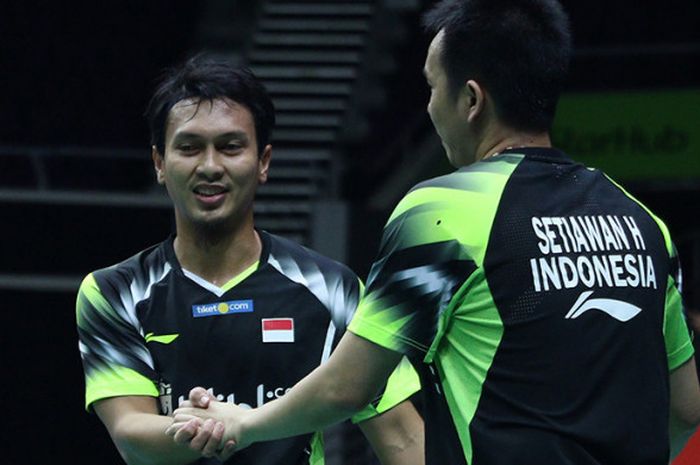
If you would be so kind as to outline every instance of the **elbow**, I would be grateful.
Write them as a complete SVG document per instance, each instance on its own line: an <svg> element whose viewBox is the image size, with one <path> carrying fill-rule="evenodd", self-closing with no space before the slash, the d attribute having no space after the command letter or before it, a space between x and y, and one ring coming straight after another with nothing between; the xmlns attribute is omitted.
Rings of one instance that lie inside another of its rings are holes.
<svg viewBox="0 0 700 465"><path fill-rule="evenodd" d="M689 408L673 411L671 417L671 422L677 430L684 431L691 431L697 429L700 424L700 405L696 408Z"/></svg>
<svg viewBox="0 0 700 465"><path fill-rule="evenodd" d="M350 417L364 408L369 402L364 400L364 397L343 394L341 395L332 395L328 402L334 406L335 410L344 414L344 416Z"/></svg>
<svg viewBox="0 0 700 465"><path fill-rule="evenodd" d="M697 429L700 424L700 411L690 414L686 414L681 417L677 419L678 426L682 429L688 431Z"/></svg>
<svg viewBox="0 0 700 465"><path fill-rule="evenodd" d="M115 431L112 435L112 440L124 462L129 465L141 465L135 453L132 440L129 435L122 432Z"/></svg>
<svg viewBox="0 0 700 465"><path fill-rule="evenodd" d="M358 412L367 406L374 399L374 393L365 386L351 385L336 385L331 387L326 391L328 396L329 403L333 405L336 410L344 412L346 416L350 416Z"/></svg>
<svg viewBox="0 0 700 465"><path fill-rule="evenodd" d="M124 462L129 465L146 465L142 457L138 452L138 446L139 437L123 422L120 423L111 432L112 440Z"/></svg>

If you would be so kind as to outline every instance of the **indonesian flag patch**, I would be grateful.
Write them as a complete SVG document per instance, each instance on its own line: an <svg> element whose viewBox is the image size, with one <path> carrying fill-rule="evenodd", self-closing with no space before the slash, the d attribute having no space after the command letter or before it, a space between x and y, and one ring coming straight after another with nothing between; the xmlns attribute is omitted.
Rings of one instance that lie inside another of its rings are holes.
<svg viewBox="0 0 700 465"><path fill-rule="evenodd" d="M295 339L294 334L294 318L268 318L261 320L262 324L262 343L293 343Z"/></svg>

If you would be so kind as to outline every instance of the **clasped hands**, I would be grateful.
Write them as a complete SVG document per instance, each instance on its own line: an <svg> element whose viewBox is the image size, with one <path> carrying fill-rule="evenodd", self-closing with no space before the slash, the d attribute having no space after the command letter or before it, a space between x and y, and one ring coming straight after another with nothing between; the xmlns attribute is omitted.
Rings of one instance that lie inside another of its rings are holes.
<svg viewBox="0 0 700 465"><path fill-rule="evenodd" d="M249 445L241 436L241 420L247 411L234 404L216 401L204 388L196 387L190 391L189 400L182 403L180 407L174 411L172 424L166 429L166 434L173 437L176 443L184 445L206 457L216 457L223 462L236 452Z"/></svg>

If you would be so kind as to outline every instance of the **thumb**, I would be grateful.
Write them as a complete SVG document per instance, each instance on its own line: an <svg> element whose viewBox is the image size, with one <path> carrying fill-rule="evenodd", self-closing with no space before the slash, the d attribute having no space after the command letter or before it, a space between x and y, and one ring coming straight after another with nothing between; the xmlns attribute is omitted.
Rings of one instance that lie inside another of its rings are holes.
<svg viewBox="0 0 700 465"><path fill-rule="evenodd" d="M203 408L207 408L210 402L210 396L208 392L204 388L200 387L195 387L190 391L189 395L189 399L193 407Z"/></svg>

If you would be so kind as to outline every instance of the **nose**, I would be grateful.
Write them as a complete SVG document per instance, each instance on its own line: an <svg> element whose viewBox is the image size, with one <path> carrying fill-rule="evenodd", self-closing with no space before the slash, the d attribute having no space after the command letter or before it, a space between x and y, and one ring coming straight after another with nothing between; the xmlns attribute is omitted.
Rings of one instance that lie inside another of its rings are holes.
<svg viewBox="0 0 700 465"><path fill-rule="evenodd" d="M210 180L219 178L223 173L223 168L221 156L214 147L208 146L202 153L200 161L197 166L197 173L205 178Z"/></svg>

